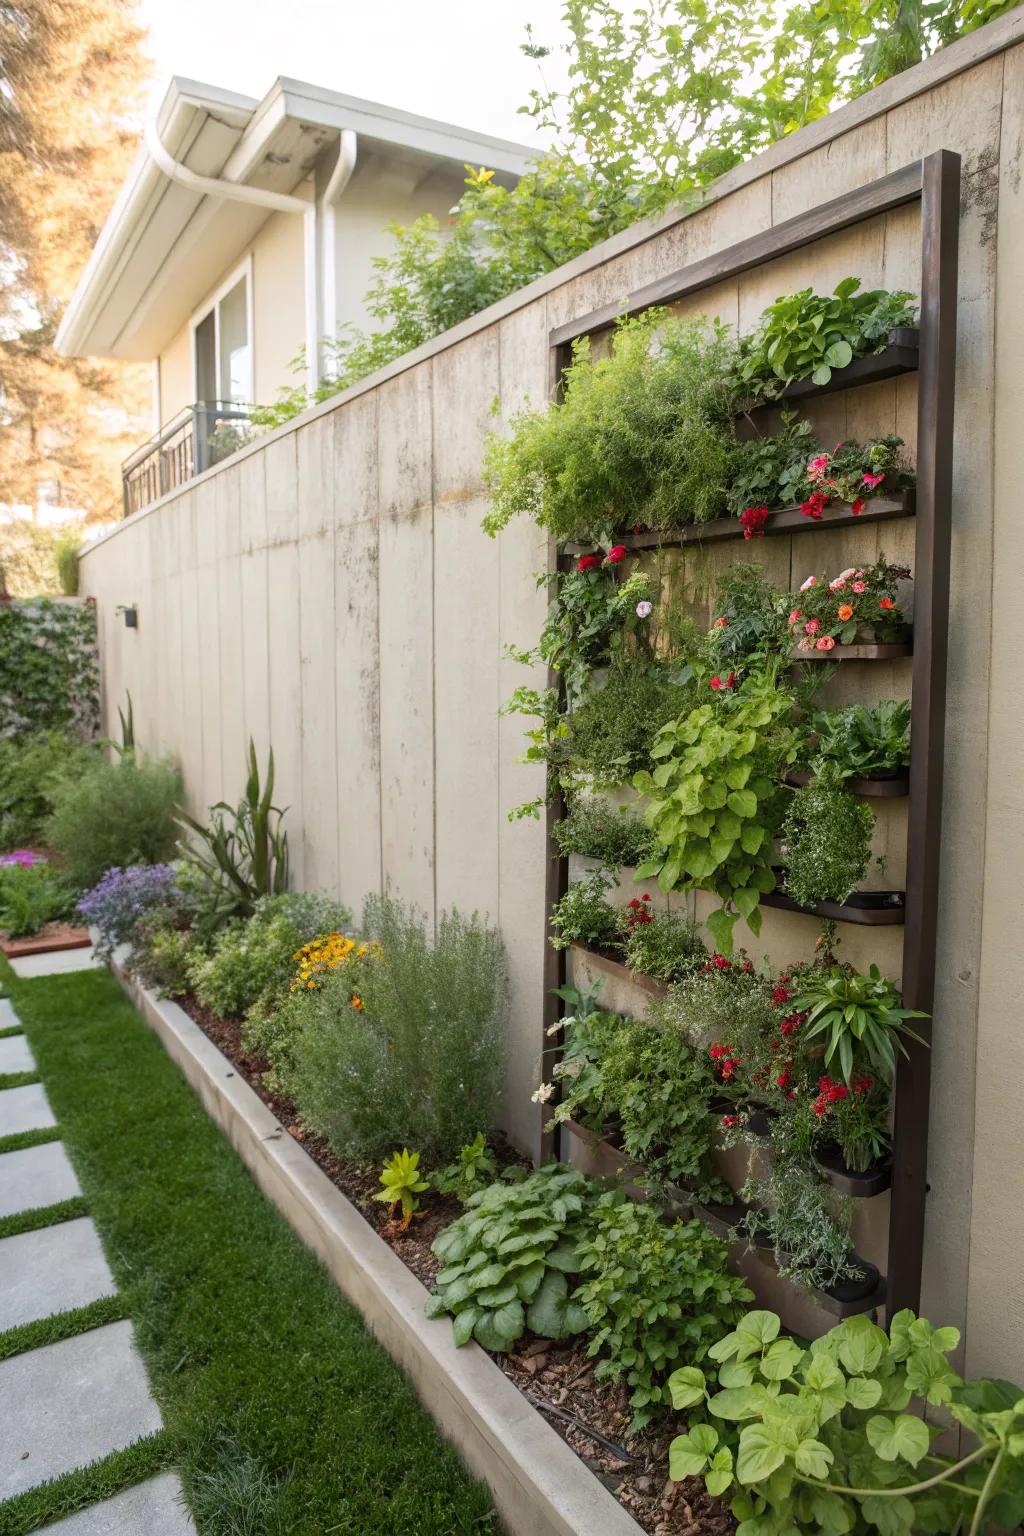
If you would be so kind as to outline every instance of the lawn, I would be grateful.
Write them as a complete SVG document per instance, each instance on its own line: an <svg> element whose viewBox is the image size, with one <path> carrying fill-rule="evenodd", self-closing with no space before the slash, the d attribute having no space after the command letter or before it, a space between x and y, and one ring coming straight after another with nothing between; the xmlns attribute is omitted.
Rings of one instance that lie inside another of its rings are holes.
<svg viewBox="0 0 1024 1536"><path fill-rule="evenodd" d="M470 1477L423 1410L402 1374L375 1342L328 1276L262 1194L107 971L97 971L19 982L1 960L0 973L23 1023L67 1146L145 1358L166 1425L165 1434L85 1472L0 1505L0 1536L16 1536L168 1464L179 1468L202 1536L454 1536L498 1530L487 1492Z"/></svg>

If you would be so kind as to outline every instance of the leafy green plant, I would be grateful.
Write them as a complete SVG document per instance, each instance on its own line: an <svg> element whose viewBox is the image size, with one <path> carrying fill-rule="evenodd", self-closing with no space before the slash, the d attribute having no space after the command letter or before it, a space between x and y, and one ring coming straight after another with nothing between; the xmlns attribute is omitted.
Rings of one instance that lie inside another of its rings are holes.
<svg viewBox="0 0 1024 1536"><path fill-rule="evenodd" d="M472 1336L490 1352L506 1352L528 1327L542 1337L557 1340L585 1331L589 1320L581 1305L570 1297L568 1277L579 1273L578 1243L584 1228L584 1217L595 1201L596 1189L580 1172L551 1163L518 1183L499 1182L470 1197L465 1213L442 1232L432 1246L442 1266L427 1305L427 1316L452 1315L455 1344L466 1344Z"/></svg>
<svg viewBox="0 0 1024 1536"><path fill-rule="evenodd" d="M180 822L200 840L185 850L185 856L198 867L220 894L224 916L249 916L260 896L281 895L287 890L289 866L287 833L280 827L285 812L273 806L274 758L270 750L263 788L254 743L250 738L248 758L249 771L243 798L235 809L223 801L210 808L210 824L205 826L183 812Z"/></svg>
<svg viewBox="0 0 1024 1536"><path fill-rule="evenodd" d="M51 783L50 796L52 809L43 829L45 843L59 856L70 881L81 890L95 886L109 867L163 862L174 854L177 838L176 814L182 788L179 770L168 760L148 761L129 751L113 763L98 755L86 764L70 766Z"/></svg>
<svg viewBox="0 0 1024 1536"><path fill-rule="evenodd" d="M99 684L95 603L60 603L45 598L0 604L0 738L9 738L46 730L68 732L86 739L95 735L99 722Z"/></svg>
<svg viewBox="0 0 1024 1536"><path fill-rule="evenodd" d="M439 1193L454 1195L465 1206L470 1196L496 1179L498 1170L496 1157L487 1143L485 1134L481 1131L469 1142L461 1148L457 1160L432 1175L432 1183Z"/></svg>
<svg viewBox="0 0 1024 1536"><path fill-rule="evenodd" d="M80 540L73 535L57 541L54 553L58 579L61 592L65 597L77 597L79 585L79 564L78 551Z"/></svg>
<svg viewBox="0 0 1024 1536"><path fill-rule="evenodd" d="M617 1112L617 1105L605 1095L603 1063L611 1044L622 1031L630 1027L631 1021L614 1012L603 1010L598 1006L598 992L586 993L570 987L556 989L572 1010L553 1026L550 1032L563 1034L562 1058L553 1067L553 1078L561 1087L561 1098L553 1113L551 1125L574 1120L595 1131L604 1129L606 1119Z"/></svg>
<svg viewBox="0 0 1024 1536"><path fill-rule="evenodd" d="M698 1367L684 1367L673 1374L668 1385L677 1410L706 1409L710 1416L670 1445L670 1475L675 1480L699 1475L714 1496L730 1495L732 1512L744 1527L774 1536L805 1531L833 1535L878 1531L896 1536L928 1531L980 1536L994 1525L1009 1531L1024 1517L1024 1395L1008 1381L963 1381L945 1358L960 1342L957 1328L936 1328L906 1308L893 1317L888 1334L863 1315L845 1320L806 1349L782 1334L777 1314L753 1310L708 1351L718 1366L718 1392ZM943 1429L907 1411L916 1396L945 1411L969 1430L976 1443L960 1459L932 1454L932 1441Z"/></svg>
<svg viewBox="0 0 1024 1536"><path fill-rule="evenodd" d="M908 765L910 758L910 700L883 700L873 706L854 705L839 709L815 711L808 722L807 744L801 755L811 771L820 774L827 770L843 780L850 777L889 777Z"/></svg>
<svg viewBox="0 0 1024 1536"><path fill-rule="evenodd" d="M735 921L742 915L756 934L760 929L759 896L775 888L771 843L781 821L782 810L778 780L796 755L792 697L779 683L774 670L749 676L738 689L723 688L716 699L663 728L651 753L657 766L634 775L633 784L648 801L646 816L661 845L661 853L638 868L638 879L656 875L663 890L700 888L713 892L723 903L706 921L722 954L731 954Z"/></svg>
<svg viewBox="0 0 1024 1536"><path fill-rule="evenodd" d="M894 1079L897 1051L906 1056L905 1036L920 1044L927 1043L909 1027L906 1020L927 1018L921 1011L904 1009L897 988L872 963L867 974L857 972L852 966L839 964L813 971L804 977L798 994L791 1002L794 1009L808 1013L802 1032L804 1041L819 1040L824 1044L824 1060L827 1067L836 1060L845 1083L851 1084L855 1073L862 1070L866 1062L889 1083Z"/></svg>
<svg viewBox="0 0 1024 1536"><path fill-rule="evenodd" d="M861 291L861 279L847 276L828 296L817 295L809 288L779 298L766 308L755 331L741 339L738 378L754 399L776 397L785 384L793 380L810 378L818 385L828 384L833 370L845 367L854 359L882 349L892 328L917 324L916 300L910 292Z"/></svg>
<svg viewBox="0 0 1024 1536"><path fill-rule="evenodd" d="M600 684L588 686L562 725L562 754L574 772L585 776L596 789L613 789L628 783L634 773L648 764L651 748L661 727L697 703L697 684L690 675L684 676L685 664L665 662L635 649L616 652Z"/></svg>
<svg viewBox="0 0 1024 1536"><path fill-rule="evenodd" d="M666 1223L656 1207L633 1203L620 1191L602 1195L586 1220L577 1248L583 1280L573 1299L582 1305L593 1333L587 1354L601 1357L594 1373L597 1380L624 1381L629 1390L633 1417L630 1432L641 1429L669 1398L666 1382L669 1372L678 1365L703 1363L723 1328L738 1322L752 1296L744 1281L727 1273L728 1245L711 1234L701 1221Z"/></svg>
<svg viewBox="0 0 1024 1536"><path fill-rule="evenodd" d="M807 491L807 467L815 449L815 433L810 423L784 411L781 430L777 434L756 437L740 443L734 453L727 494L728 510L737 517L747 508L763 505L769 510L802 501Z"/></svg>
<svg viewBox="0 0 1024 1536"><path fill-rule="evenodd" d="M562 675L571 701L578 699L589 681L592 670L623 648L627 634L638 626L637 606L649 598L649 577L638 571L622 579L618 569L627 555L624 546L617 546L603 562L599 556L582 557L576 568L564 574L544 575L539 580L554 584L554 591L536 654ZM517 659L533 661L532 652Z"/></svg>
<svg viewBox="0 0 1024 1536"><path fill-rule="evenodd" d="M52 810L51 785L64 774L70 775L88 766L97 756L95 749L58 730L44 730L17 738L0 739L0 850L34 845L41 839L47 818Z"/></svg>
<svg viewBox="0 0 1024 1536"><path fill-rule="evenodd" d="M617 808L603 798L581 794L573 800L568 816L553 825L553 836L563 856L574 854L599 860L604 868L611 870L638 865L652 853L655 845L650 829L636 812Z"/></svg>
<svg viewBox="0 0 1024 1536"><path fill-rule="evenodd" d="M35 934L48 923L70 917L74 912L75 892L66 879L45 862L41 861L30 865L17 864L0 866L0 930L14 938Z"/></svg>
<svg viewBox="0 0 1024 1536"><path fill-rule="evenodd" d="M708 959L707 951L699 936L698 925L681 912L669 910L653 910L650 899L645 892L644 899L634 898L627 906L627 923L624 941L624 955L626 963L634 972L665 982L675 982Z"/></svg>
<svg viewBox="0 0 1024 1536"><path fill-rule="evenodd" d="M739 1194L749 1207L740 1225L750 1238L771 1243L779 1272L807 1289L831 1290L847 1281L861 1281L866 1275L852 1254L850 1205L804 1159L793 1155L780 1134L773 1135L771 1164L765 1168L754 1167ZM785 1121L772 1127L785 1133Z"/></svg>
<svg viewBox="0 0 1024 1536"><path fill-rule="evenodd" d="M712 646L709 658L711 668L724 674L729 668L756 665L778 651L785 638L786 632L776 596L759 565L737 561L724 572L716 587L714 606L715 619L711 633Z"/></svg>
<svg viewBox="0 0 1024 1536"><path fill-rule="evenodd" d="M429 933L421 914L392 900L373 897L365 904L362 927L365 937L381 945L382 961L365 967L357 1007L346 966L325 973L319 988L306 993L288 1086L306 1124L328 1138L338 1155L362 1160L385 1155L396 1143L417 1146L435 1165L453 1158L481 1127L489 1129L495 1122L503 1082L504 1021L508 983L500 935L476 915L466 918L454 911L441 913Z"/></svg>
<svg viewBox="0 0 1024 1536"><path fill-rule="evenodd" d="M617 949L621 946L624 924L622 912L606 900L606 893L615 883L606 871L600 870L570 884L565 894L553 907L549 922L553 931L550 941L555 949L564 949L575 943L600 949Z"/></svg>
<svg viewBox="0 0 1024 1536"><path fill-rule="evenodd" d="M262 999L271 1010L280 1004L287 994L295 972L295 955L300 946L321 935L341 930L351 924L352 912L328 898L311 892L259 897L249 918L232 920L216 936L209 947L197 950L189 967L189 982L201 1004L223 1017L240 1016Z"/></svg>
<svg viewBox="0 0 1024 1536"><path fill-rule="evenodd" d="M602 543L636 524L659 528L708 520L722 512L734 441L734 346L725 327L698 319L680 320L654 308L639 317L618 322L608 356L594 360L588 338L575 342L561 402L542 411L524 410L513 420L510 437L490 437L484 467L494 503L483 525L493 535L521 513L530 516L557 539Z"/></svg>
<svg viewBox="0 0 1024 1536"><path fill-rule="evenodd" d="M785 888L800 906L811 908L822 902L843 903L864 877L870 863L875 817L869 806L828 777L816 779L794 792L782 830L783 856L786 863Z"/></svg>
<svg viewBox="0 0 1024 1536"><path fill-rule="evenodd" d="M386 1204L391 1214L400 1206L402 1211L401 1230L407 1230L414 1214L419 1208L419 1203L415 1196L431 1188L430 1182L419 1175L420 1154L404 1150L395 1152L384 1164L380 1178L383 1189L373 1195L374 1199Z"/></svg>
<svg viewBox="0 0 1024 1536"><path fill-rule="evenodd" d="M131 970L141 983L159 994L174 997L189 990L191 973L200 941L194 930L177 926L173 918L164 913L157 913L142 920L135 930Z"/></svg>

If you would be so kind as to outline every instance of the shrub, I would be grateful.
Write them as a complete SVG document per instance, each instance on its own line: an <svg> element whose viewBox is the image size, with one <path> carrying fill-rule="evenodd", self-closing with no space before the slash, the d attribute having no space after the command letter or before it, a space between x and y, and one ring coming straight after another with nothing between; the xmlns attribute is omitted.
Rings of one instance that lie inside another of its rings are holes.
<svg viewBox="0 0 1024 1536"><path fill-rule="evenodd" d="M626 963L634 972L667 982L677 981L707 961L708 953L700 938L697 924L680 912L652 909L650 897L645 893L643 898L635 898L628 904L624 945Z"/></svg>
<svg viewBox="0 0 1024 1536"><path fill-rule="evenodd" d="M74 892L65 879L43 860L30 864L11 864L0 866L0 929L13 938L35 934L48 923L67 918L72 914L74 907Z"/></svg>
<svg viewBox="0 0 1024 1536"><path fill-rule="evenodd" d="M363 925L366 937L380 945L384 961L368 966L363 979L362 1008L354 1008L345 968L326 974L319 989L306 994L292 1080L295 1100L306 1123L329 1140L340 1156L375 1160L399 1144L416 1146L434 1163L454 1157L479 1128L493 1125L501 1089L506 978L501 936L475 915L468 919L453 911L441 915L431 944L422 918L399 902L374 897L366 902Z"/></svg>
<svg viewBox="0 0 1024 1536"><path fill-rule="evenodd" d="M135 930L131 969L141 983L162 995L177 996L186 992L190 984L190 970L201 943L194 930L176 927L161 910L140 921Z"/></svg>
<svg viewBox="0 0 1024 1536"><path fill-rule="evenodd" d="M785 889L799 905L810 908L821 902L843 903L867 873L876 818L867 804L829 780L817 779L795 792L782 830L786 866Z"/></svg>
<svg viewBox="0 0 1024 1536"><path fill-rule="evenodd" d="M297 950L311 939L351 922L350 911L322 895L298 893L259 898L251 918L233 920L216 936L208 953L196 953L189 972L191 985L200 1003L222 1016L239 1016L266 995L270 1006L288 992L295 973Z"/></svg>
<svg viewBox="0 0 1024 1536"><path fill-rule="evenodd" d="M0 739L0 849L36 844L41 840L45 823L52 810L51 789L60 774L72 774L85 770L97 757L95 749L54 728L18 738Z"/></svg>
<svg viewBox="0 0 1024 1536"><path fill-rule="evenodd" d="M116 867L107 870L97 885L78 900L78 913L85 923L100 930L95 950L99 957L107 960L119 944L132 942L138 924L159 909L169 912L177 907L183 910L184 903L177 890L177 871L171 864L135 865L123 869Z"/></svg>
<svg viewBox="0 0 1024 1536"><path fill-rule="evenodd" d="M622 912L607 901L605 894L614 882L605 871L598 871L570 884L565 894L551 911L550 925L554 932L550 941L555 949L565 949L574 943L596 948L616 949L621 946L624 923Z"/></svg>
<svg viewBox="0 0 1024 1536"><path fill-rule="evenodd" d="M727 1273L728 1245L710 1233L699 1219L667 1225L656 1207L629 1202L620 1191L603 1195L587 1218L577 1247L583 1282L573 1297L583 1307L593 1333L588 1354L601 1357L594 1373L597 1380L625 1381L634 1415L630 1432L639 1430L668 1399L667 1377L675 1367L701 1365L724 1330L736 1325L753 1296L742 1279Z"/></svg>
<svg viewBox="0 0 1024 1536"><path fill-rule="evenodd" d="M176 809L182 791L179 771L168 761L144 761L129 751L113 763L99 757L79 770L66 772L52 785L53 810L44 827L45 842L61 857L70 880L81 890L95 886L109 867L162 862L174 853L177 838Z"/></svg>
<svg viewBox="0 0 1024 1536"><path fill-rule="evenodd" d="M653 852L655 844L650 830L635 811L618 810L604 799L580 795L574 801L568 816L554 825L553 835L563 855L575 854L599 860L609 871L639 864Z"/></svg>

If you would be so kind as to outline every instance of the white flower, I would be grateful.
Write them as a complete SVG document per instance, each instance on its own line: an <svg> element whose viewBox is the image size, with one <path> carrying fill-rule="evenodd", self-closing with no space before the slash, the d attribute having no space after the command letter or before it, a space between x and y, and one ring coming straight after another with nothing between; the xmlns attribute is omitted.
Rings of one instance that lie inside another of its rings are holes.
<svg viewBox="0 0 1024 1536"><path fill-rule="evenodd" d="M547 1037L552 1037L560 1033L563 1029L566 1021L563 1019L558 1019L547 1028L546 1033Z"/></svg>
<svg viewBox="0 0 1024 1536"><path fill-rule="evenodd" d="M544 1103L548 1102L554 1093L555 1089L554 1083L542 1083L534 1092L531 1096L531 1102L536 1103Z"/></svg>
<svg viewBox="0 0 1024 1536"><path fill-rule="evenodd" d="M800 591L805 591L816 585L816 576L811 575L801 584Z"/></svg>
<svg viewBox="0 0 1024 1536"><path fill-rule="evenodd" d="M642 619L649 617L653 610L653 604L649 601L645 600L638 603L635 610L638 617Z"/></svg>

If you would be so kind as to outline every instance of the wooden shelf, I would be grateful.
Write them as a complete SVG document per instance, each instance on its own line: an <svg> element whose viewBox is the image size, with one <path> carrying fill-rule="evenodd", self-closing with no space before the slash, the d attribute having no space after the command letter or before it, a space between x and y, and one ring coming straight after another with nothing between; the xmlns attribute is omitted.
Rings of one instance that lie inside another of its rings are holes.
<svg viewBox="0 0 1024 1536"><path fill-rule="evenodd" d="M751 419L795 401L804 401L848 389L884 381L898 376L917 371L919 364L919 333L915 328L903 327L890 332L888 345L880 352L854 360L844 368L834 369L828 384L818 385L810 378L795 380L785 386L776 400L759 403L738 414Z"/></svg>
<svg viewBox="0 0 1024 1536"><path fill-rule="evenodd" d="M826 651L814 649L805 651L795 646L790 653L790 661L797 662L882 661L913 656L912 641L901 643L857 643L846 645L837 644L833 649Z"/></svg>
<svg viewBox="0 0 1024 1536"><path fill-rule="evenodd" d="M844 780L842 787L851 793L864 798L889 798L906 797L909 793L909 773L904 770L888 778L873 778L851 777ZM808 772L795 771L786 774L786 783L796 787L803 787L810 783L815 776Z"/></svg>
<svg viewBox="0 0 1024 1536"><path fill-rule="evenodd" d="M868 926L886 926L903 925L905 921L905 893L893 891L854 891L845 903L822 902L810 908L801 906L780 889L761 896L760 905L820 918Z"/></svg>

